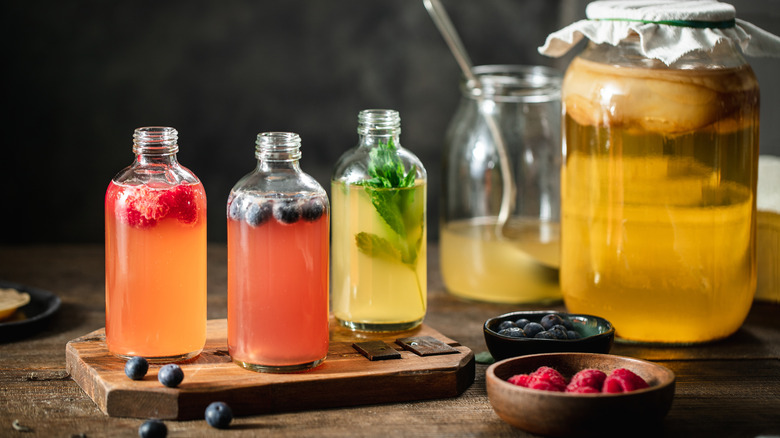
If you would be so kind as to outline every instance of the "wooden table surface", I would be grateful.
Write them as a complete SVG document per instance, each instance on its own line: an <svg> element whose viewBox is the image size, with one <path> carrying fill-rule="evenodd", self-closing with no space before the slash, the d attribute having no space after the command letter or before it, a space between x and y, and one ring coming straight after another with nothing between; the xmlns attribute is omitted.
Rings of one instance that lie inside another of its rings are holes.
<svg viewBox="0 0 780 438"><path fill-rule="evenodd" d="M106 417L65 371L65 347L67 342L104 326L104 277L102 244L69 246L24 246L0 248L0 279L55 292L62 300L60 311L43 330L25 339L0 344L0 437L136 436L142 419ZM636 357L661 363L677 373L677 386L673 405L660 430L652 432L653 436L683 437L700 436L725 437L752 437L780 434L780 305L755 303L745 324L733 337L717 343L687 348L654 348L615 344L612 354ZM461 395L455 398L418 402L331 409L236 418L229 430L217 431L202 421L166 421L170 436L311 436L315 437L400 436L449 436L522 437L531 435L507 425L493 411L487 398L485 383L485 365L477 364L475 382ZM434 244L429 251L429 310L425 323L478 353L486 350L481 330L484 320L498 314L532 307L466 302L445 293L438 266L438 249ZM226 250L224 245L209 246L209 319L226 318ZM32 430L21 432L12 427L15 420Z"/></svg>

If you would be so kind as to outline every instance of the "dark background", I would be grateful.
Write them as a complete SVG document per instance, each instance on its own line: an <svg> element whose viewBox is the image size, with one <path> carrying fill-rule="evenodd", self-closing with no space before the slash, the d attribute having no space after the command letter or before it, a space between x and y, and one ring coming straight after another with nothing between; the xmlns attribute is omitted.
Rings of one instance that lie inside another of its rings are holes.
<svg viewBox="0 0 780 438"><path fill-rule="evenodd" d="M402 119L402 144L419 156L429 171L429 237L437 240L441 152L445 130L458 102L460 71L420 0L137 1L44 1L3 2L2 13L4 73L2 153L0 160L0 244L103 242L103 197L110 178L133 161L131 136L136 126L171 125L180 131L180 161L200 177L207 191L209 206L209 241L226 241L225 204L231 186L256 165L253 153L255 134L265 131L293 131L302 136L302 167L328 190L330 173L338 157L356 143L357 112L368 107L399 109ZM544 57L535 52L548 33L584 17L585 0L444 0L475 64L540 64L564 69L572 55L559 60ZM780 154L780 58L751 59L762 87L761 149L763 154ZM780 0L751 0L735 2L739 17L780 35Z"/></svg>

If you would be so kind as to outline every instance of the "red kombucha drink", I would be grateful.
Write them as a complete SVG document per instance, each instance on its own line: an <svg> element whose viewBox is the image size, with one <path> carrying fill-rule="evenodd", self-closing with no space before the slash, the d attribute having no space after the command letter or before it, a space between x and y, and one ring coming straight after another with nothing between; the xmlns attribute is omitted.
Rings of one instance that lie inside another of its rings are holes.
<svg viewBox="0 0 780 438"><path fill-rule="evenodd" d="M328 348L328 241L329 219L327 214L322 214L324 203L319 197L303 202L294 201L281 208L319 210L307 216L292 212L289 217L300 216L294 223L285 223L283 217L275 218L271 205L280 201L260 198L247 210L256 216L238 220L228 218L228 291L229 350L234 360L248 367L271 370L315 366L325 358ZM307 207L310 203L320 207Z"/></svg>
<svg viewBox="0 0 780 438"><path fill-rule="evenodd" d="M326 359L329 343L329 205L326 192L315 180L300 169L300 137L293 133L272 132L258 134L256 154L258 161L257 168L238 182L231 191L227 208L228 230L228 349L233 361L244 368L262 372L291 372L315 367Z"/></svg>

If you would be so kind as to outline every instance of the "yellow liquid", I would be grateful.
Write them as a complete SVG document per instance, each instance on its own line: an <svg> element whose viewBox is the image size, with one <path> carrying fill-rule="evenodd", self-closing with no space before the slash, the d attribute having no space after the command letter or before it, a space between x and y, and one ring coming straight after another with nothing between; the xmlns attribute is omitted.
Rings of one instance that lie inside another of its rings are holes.
<svg viewBox="0 0 780 438"><path fill-rule="evenodd" d="M667 77L664 72L592 66L573 62L574 70L594 68L581 75L568 76L564 84L565 131L564 139L567 155L562 169L561 286L566 306L572 312L594 314L612 321L621 339L649 343L698 343L726 337L739 329L749 310L756 284L755 231L755 194L758 137L757 86L743 70L706 73L676 71ZM599 97L570 94L601 89Z"/></svg>
<svg viewBox="0 0 780 438"><path fill-rule="evenodd" d="M427 303L427 253L425 219L426 187L421 182L408 189L385 189L409 192L412 199L403 217L409 219L405 224L406 236L398 236L378 213L364 187L333 181L332 186L332 285L331 292L333 312L340 324L354 329L376 331L392 331L412 328L420 324L425 316ZM417 255L413 264L393 256L369 255L359 249L356 239L359 233L368 233L392 243L393 248L406 248Z"/></svg>
<svg viewBox="0 0 780 438"><path fill-rule="evenodd" d="M775 302L780 304L780 214L769 211L758 211L757 222L757 285L755 299Z"/></svg>
<svg viewBox="0 0 780 438"><path fill-rule="evenodd" d="M456 221L443 225L440 236L441 269L445 285L450 292L463 298L502 303L539 303L560 300L561 296L558 284L559 249L558 224L542 222L535 220L511 220L500 230L496 230L496 218L476 218L470 220Z"/></svg>

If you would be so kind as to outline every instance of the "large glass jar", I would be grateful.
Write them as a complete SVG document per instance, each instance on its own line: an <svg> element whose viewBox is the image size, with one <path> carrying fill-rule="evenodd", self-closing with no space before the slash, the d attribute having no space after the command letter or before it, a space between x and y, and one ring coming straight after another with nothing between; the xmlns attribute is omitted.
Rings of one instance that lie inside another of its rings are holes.
<svg viewBox="0 0 780 438"><path fill-rule="evenodd" d="M540 66L488 65L473 69L480 84L476 86L464 80L461 86L462 99L447 131L443 159L443 177L440 230L441 268L446 289L454 295L476 300L509 303L537 303L562 299L558 284L559 248L560 94L561 74L556 70Z"/></svg>
<svg viewBox="0 0 780 438"><path fill-rule="evenodd" d="M427 255L426 202L427 174L420 160L400 143L400 115L396 110L362 110L358 116L358 145L344 153L335 166L331 191L333 211L332 246L332 311L340 325L356 330L371 331L391 331L408 330L421 324L426 313L427 303Z"/></svg>
<svg viewBox="0 0 780 438"><path fill-rule="evenodd" d="M616 45L592 43L568 66L562 89L563 118L562 219L561 286L567 308L573 312L599 315L611 321L623 340L657 343L697 343L726 337L738 329L748 314L756 284L755 227L759 116L759 86L751 68L733 44L720 44L709 50L693 50L669 65L643 55L639 35L633 34Z"/></svg>

